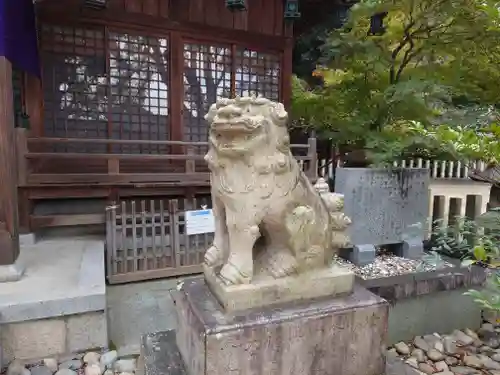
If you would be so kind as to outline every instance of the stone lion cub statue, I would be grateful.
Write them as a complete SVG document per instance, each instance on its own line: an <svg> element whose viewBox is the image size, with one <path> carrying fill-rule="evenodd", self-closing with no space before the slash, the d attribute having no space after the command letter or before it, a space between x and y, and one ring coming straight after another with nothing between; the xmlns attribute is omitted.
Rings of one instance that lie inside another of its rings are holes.
<svg viewBox="0 0 500 375"><path fill-rule="evenodd" d="M280 278L329 266L336 251L349 243L344 231L351 221L343 213L343 195L329 193L327 185L321 178L315 188L304 174L290 150L290 141L286 125L288 117L283 105L260 97L238 97L234 99L221 99L211 106L205 118L210 123L209 138L209 150L205 157L211 172L211 189L215 227L214 243L205 253L205 265L218 270L218 276L226 285L247 284L260 277Z"/></svg>

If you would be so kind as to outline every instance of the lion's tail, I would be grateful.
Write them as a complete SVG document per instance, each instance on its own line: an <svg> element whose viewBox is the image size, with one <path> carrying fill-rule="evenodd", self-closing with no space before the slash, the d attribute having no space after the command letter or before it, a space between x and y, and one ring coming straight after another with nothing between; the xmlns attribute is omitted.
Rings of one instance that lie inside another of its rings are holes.
<svg viewBox="0 0 500 375"><path fill-rule="evenodd" d="M330 217L330 228L332 232L332 247L336 249L349 246L350 240L346 232L347 227L351 224L351 219L343 213L344 205L344 195L332 192L329 191L329 187L324 179L320 178L314 186L328 210Z"/></svg>

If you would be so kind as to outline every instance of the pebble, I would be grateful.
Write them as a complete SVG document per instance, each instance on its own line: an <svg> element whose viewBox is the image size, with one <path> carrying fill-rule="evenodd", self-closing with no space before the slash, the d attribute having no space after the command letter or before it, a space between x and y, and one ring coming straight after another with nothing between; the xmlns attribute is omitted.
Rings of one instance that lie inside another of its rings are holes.
<svg viewBox="0 0 500 375"><path fill-rule="evenodd" d="M452 338L448 337L445 337L443 341L444 351L445 353L449 355L453 355L456 354L457 351L457 347L455 342Z"/></svg>
<svg viewBox="0 0 500 375"><path fill-rule="evenodd" d="M439 341L434 344L434 349L438 350L439 352L443 353L445 352L444 348L444 344L440 341Z"/></svg>
<svg viewBox="0 0 500 375"><path fill-rule="evenodd" d="M67 355L59 357L59 361L55 358L46 358L38 362L29 364L25 366L21 361L15 360L10 363L5 372L0 373L0 375L135 375L138 363L136 358L132 357L123 358L119 359L118 354L116 350L111 350L101 354L95 351L90 352ZM395 355L409 355L411 348L407 343L401 342L398 346L403 353L399 353L393 348Z"/></svg>
<svg viewBox="0 0 500 375"><path fill-rule="evenodd" d="M102 371L100 366L96 364L92 364L85 367L84 374L87 375L101 375Z"/></svg>
<svg viewBox="0 0 500 375"><path fill-rule="evenodd" d="M422 337L418 336L416 336L413 342L414 346L424 351L425 352L427 352L430 348L428 344Z"/></svg>
<svg viewBox="0 0 500 375"><path fill-rule="evenodd" d="M474 339L475 340L479 340L479 336L472 330L468 328L467 327L464 331L465 334L470 337Z"/></svg>
<svg viewBox="0 0 500 375"><path fill-rule="evenodd" d="M109 351L103 354L102 355L100 359L100 363L105 366L108 367L112 366L116 361L118 357L118 355L116 350L111 350L113 351Z"/></svg>
<svg viewBox="0 0 500 375"><path fill-rule="evenodd" d="M63 362L59 365L59 369L66 369L77 370L81 368L82 367L82 363L81 360L77 359L72 359L74 360L70 360Z"/></svg>
<svg viewBox="0 0 500 375"><path fill-rule="evenodd" d="M395 343L394 347L398 353L403 355L407 355L410 353L410 349L408 345L407 344L403 342L400 342L396 344Z"/></svg>
<svg viewBox="0 0 500 375"><path fill-rule="evenodd" d="M478 336L483 339L487 339L494 338L497 336L497 332L495 332L495 328L494 328L493 324L489 323L484 323L481 327L478 332Z"/></svg>
<svg viewBox="0 0 500 375"><path fill-rule="evenodd" d="M500 341L496 338L491 338L487 340L485 344L490 347L494 349L497 349L500 345Z"/></svg>
<svg viewBox="0 0 500 375"><path fill-rule="evenodd" d="M450 335L441 335L437 334L420 336L415 337L411 343L401 342L393 346L392 351L403 359L405 363L414 368L418 374L462 375L500 375L500 335L495 332L500 325L493 325L483 324L477 334L470 329L456 330ZM485 338L493 330L495 337L491 336L483 341L478 337Z"/></svg>
<svg viewBox="0 0 500 375"><path fill-rule="evenodd" d="M31 375L52 375L53 373L47 366L43 365L39 366L35 366L31 368Z"/></svg>
<svg viewBox="0 0 500 375"><path fill-rule="evenodd" d="M483 346L479 348L479 352L483 353L487 352L491 352L494 350L490 347L485 345L486 346Z"/></svg>
<svg viewBox="0 0 500 375"><path fill-rule="evenodd" d="M454 367L450 367L450 371L451 370L453 374L460 375L471 375L479 374L481 373L474 369L468 367L460 366L456 366Z"/></svg>
<svg viewBox="0 0 500 375"><path fill-rule="evenodd" d="M101 354L94 352L89 352L85 354L83 358L83 362L89 365L96 364L98 364L100 361Z"/></svg>
<svg viewBox="0 0 500 375"><path fill-rule="evenodd" d="M449 371L449 368L445 361L440 361L436 363L435 362L435 367L438 372L442 372Z"/></svg>
<svg viewBox="0 0 500 375"><path fill-rule="evenodd" d="M59 368L57 360L54 358L44 358L42 362L52 373L52 374L56 372Z"/></svg>
<svg viewBox="0 0 500 375"><path fill-rule="evenodd" d="M481 359L474 355L468 355L463 358L463 363L467 366L478 369L483 367L483 363L482 363Z"/></svg>
<svg viewBox="0 0 500 375"><path fill-rule="evenodd" d="M455 330L452 335L453 335L455 339L464 345L472 345L475 340L471 337L467 335L463 332L459 330Z"/></svg>
<svg viewBox="0 0 500 375"><path fill-rule="evenodd" d="M23 364L16 360L15 360L10 363L10 364L7 369L6 375L30 375L31 373Z"/></svg>
<svg viewBox="0 0 500 375"><path fill-rule="evenodd" d="M405 362L412 367L416 369L418 368L418 360L416 358L412 357L411 357L409 358L408 358Z"/></svg>
<svg viewBox="0 0 500 375"><path fill-rule="evenodd" d="M427 353L427 357L433 361L436 362L440 361L444 359L444 354L439 351L435 349L430 349Z"/></svg>
<svg viewBox="0 0 500 375"><path fill-rule="evenodd" d="M483 341L482 341L478 339L476 341L476 338L472 344L472 346L475 346L473 347L478 348L484 345Z"/></svg>
<svg viewBox="0 0 500 375"><path fill-rule="evenodd" d="M481 359L482 363L484 367L490 370L500 370L500 363L499 363L492 359L486 356L483 356Z"/></svg>
<svg viewBox="0 0 500 375"><path fill-rule="evenodd" d="M121 360L117 360L114 364L114 370L117 372L134 372L136 369L136 359L119 359Z"/></svg>
<svg viewBox="0 0 500 375"><path fill-rule="evenodd" d="M424 351L420 349L417 348L412 351L411 356L417 359L418 362L424 362L426 361L426 357Z"/></svg>
<svg viewBox="0 0 500 375"><path fill-rule="evenodd" d="M429 347L434 347L435 344L440 341L440 338L433 334L434 335L427 335L423 336L424 341L425 341L428 343Z"/></svg>
<svg viewBox="0 0 500 375"><path fill-rule="evenodd" d="M450 366L454 366L458 364L458 362L459 362L457 358L448 356L448 357L445 358L445 362Z"/></svg>
<svg viewBox="0 0 500 375"><path fill-rule="evenodd" d="M467 353L467 352L475 354L478 353L478 348L474 346L468 346L470 347L460 348L459 349L459 353Z"/></svg>
<svg viewBox="0 0 500 375"><path fill-rule="evenodd" d="M419 370L425 373L426 374L433 374L435 371L434 367L426 363L420 363L418 366Z"/></svg>
<svg viewBox="0 0 500 375"><path fill-rule="evenodd" d="M74 371L70 369L67 368L63 368L59 370L54 374L57 375L76 375L78 374Z"/></svg>

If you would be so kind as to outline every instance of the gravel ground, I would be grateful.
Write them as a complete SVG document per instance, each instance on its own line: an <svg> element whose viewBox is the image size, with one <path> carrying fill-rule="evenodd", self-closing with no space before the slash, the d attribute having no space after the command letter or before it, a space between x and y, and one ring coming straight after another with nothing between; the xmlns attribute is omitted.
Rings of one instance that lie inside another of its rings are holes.
<svg viewBox="0 0 500 375"><path fill-rule="evenodd" d="M376 258L374 262L365 266L359 267L344 259L337 256L335 260L340 264L348 267L354 271L356 275L364 279L371 279L387 277L401 275L410 273L435 271L437 267L419 260L413 260L399 257L389 253L380 253ZM454 266L449 263L445 263L441 268Z"/></svg>
<svg viewBox="0 0 500 375"><path fill-rule="evenodd" d="M415 337L411 342L399 342L388 350L397 356L407 364L423 374L460 375L500 375L500 328L495 324L485 323L477 332L469 329L455 331L446 335L436 333L423 336Z"/></svg>

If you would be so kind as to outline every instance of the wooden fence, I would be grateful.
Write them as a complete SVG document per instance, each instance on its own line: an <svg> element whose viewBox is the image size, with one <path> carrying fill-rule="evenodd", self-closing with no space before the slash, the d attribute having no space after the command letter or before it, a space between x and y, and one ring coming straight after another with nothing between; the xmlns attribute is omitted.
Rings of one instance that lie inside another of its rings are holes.
<svg viewBox="0 0 500 375"><path fill-rule="evenodd" d="M450 161L415 159L398 161L393 163L393 167L410 168L424 168L429 170L430 177L434 179L468 179L470 171L481 172L486 169L486 164L481 161L472 161L467 163L456 161ZM318 174L323 177L334 178L334 170L338 167L342 167L343 164L341 160L333 161L329 159L318 160Z"/></svg>
<svg viewBox="0 0 500 375"><path fill-rule="evenodd" d="M211 208L210 196L192 199L183 198L177 199L121 202L121 204L107 208L106 213L107 238L106 242L107 260L107 278L110 284L121 283L189 274L193 274L201 272L204 253L213 240L213 233L190 235L186 235L185 210L195 210L204 207Z"/></svg>

